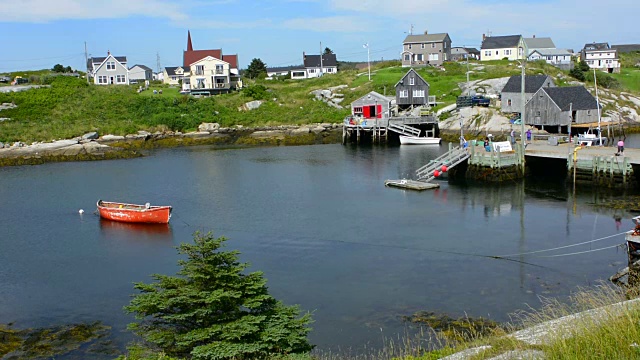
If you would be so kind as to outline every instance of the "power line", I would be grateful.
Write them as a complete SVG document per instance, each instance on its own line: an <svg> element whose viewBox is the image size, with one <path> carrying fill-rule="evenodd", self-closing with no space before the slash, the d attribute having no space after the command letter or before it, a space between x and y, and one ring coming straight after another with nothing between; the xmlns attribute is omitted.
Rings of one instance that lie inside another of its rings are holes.
<svg viewBox="0 0 640 360"><path fill-rule="evenodd" d="M77 54L69 55L64 55L60 56L43 58L25 59L12 59L8 60L0 59L0 61L5 62L18 62L33 61L48 60L66 58L74 57L78 56L82 56L85 54L83 53L75 53Z"/></svg>

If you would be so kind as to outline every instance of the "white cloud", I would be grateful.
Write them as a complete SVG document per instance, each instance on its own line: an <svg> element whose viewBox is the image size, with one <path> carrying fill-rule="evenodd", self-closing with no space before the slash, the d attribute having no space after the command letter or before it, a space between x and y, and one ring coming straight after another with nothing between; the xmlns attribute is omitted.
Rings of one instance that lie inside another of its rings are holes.
<svg viewBox="0 0 640 360"><path fill-rule="evenodd" d="M6 0L0 0L0 14L2 14L0 21L11 22L27 22L38 23L71 19L93 19L120 18L130 16L142 16L167 18L173 21L185 20L187 16L182 12L179 4L161 0L121 0L99 1L75 0L24 0L20 1Z"/></svg>
<svg viewBox="0 0 640 360"><path fill-rule="evenodd" d="M332 17L310 18L300 18L290 19L283 22L282 26L291 29L324 32L365 32L371 29L369 25L361 20L351 16L330 16Z"/></svg>

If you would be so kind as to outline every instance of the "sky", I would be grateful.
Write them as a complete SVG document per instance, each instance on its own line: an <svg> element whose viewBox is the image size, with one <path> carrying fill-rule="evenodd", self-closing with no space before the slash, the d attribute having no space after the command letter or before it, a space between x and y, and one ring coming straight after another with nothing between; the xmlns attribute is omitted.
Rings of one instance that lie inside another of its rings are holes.
<svg viewBox="0 0 640 360"><path fill-rule="evenodd" d="M117 56L127 56L129 66L142 64L156 70L159 61L161 67L182 65L182 52L186 49L187 31L191 31L194 49L222 49L224 54L238 54L240 67L245 69L253 58L259 58L270 67L302 64L302 53L318 54L321 48L330 47L340 61L367 61L367 50L362 44L369 44L370 60L399 59L403 40L409 33L449 33L454 45L480 48L483 34L551 37L558 48L570 48L578 51L588 42L608 42L612 44L640 43L640 35L637 24L640 4L637 0L423 0L111 0L0 0L0 72L50 68L57 63L84 71L85 42L89 56L106 56L108 51Z"/></svg>

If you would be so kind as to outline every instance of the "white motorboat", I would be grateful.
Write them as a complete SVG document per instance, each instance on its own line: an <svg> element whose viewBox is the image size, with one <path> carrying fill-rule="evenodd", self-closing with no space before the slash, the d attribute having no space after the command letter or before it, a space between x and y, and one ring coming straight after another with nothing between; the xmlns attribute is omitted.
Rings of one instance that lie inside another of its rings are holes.
<svg viewBox="0 0 640 360"><path fill-rule="evenodd" d="M440 138L432 137L422 137L414 136L400 135L400 141L401 145L436 145L440 144L441 140Z"/></svg>

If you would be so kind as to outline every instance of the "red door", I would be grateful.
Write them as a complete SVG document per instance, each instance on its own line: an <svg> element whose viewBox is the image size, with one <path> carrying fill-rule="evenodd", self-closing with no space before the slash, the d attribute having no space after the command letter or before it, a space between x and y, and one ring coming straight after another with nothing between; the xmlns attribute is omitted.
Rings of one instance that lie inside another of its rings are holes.
<svg viewBox="0 0 640 360"><path fill-rule="evenodd" d="M376 113L376 117L378 118L382 118L382 105L378 104L377 106Z"/></svg>
<svg viewBox="0 0 640 360"><path fill-rule="evenodd" d="M370 107L368 106L363 106L363 117L365 118L369 118L370 116Z"/></svg>

